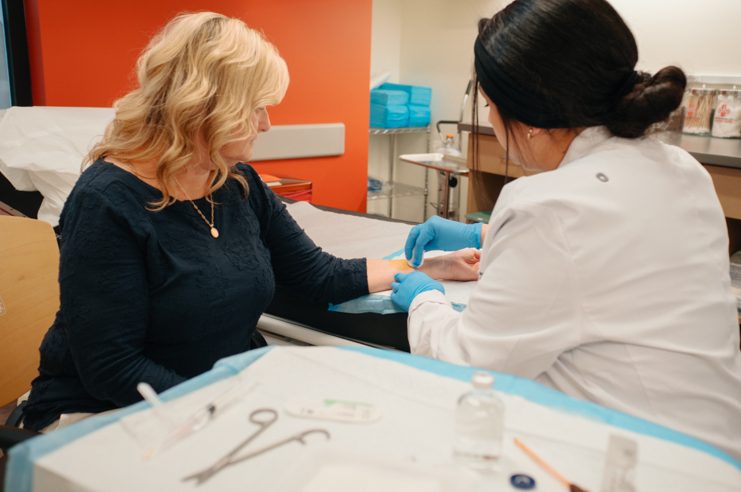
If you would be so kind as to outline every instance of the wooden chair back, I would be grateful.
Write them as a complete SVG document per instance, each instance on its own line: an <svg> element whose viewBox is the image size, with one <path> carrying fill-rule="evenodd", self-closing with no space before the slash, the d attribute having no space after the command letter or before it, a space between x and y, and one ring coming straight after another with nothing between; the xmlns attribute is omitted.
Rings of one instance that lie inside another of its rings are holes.
<svg viewBox="0 0 741 492"><path fill-rule="evenodd" d="M0 216L0 405L11 401L29 390L31 382L37 374L39 362L39 347L43 337L53 321L59 306L59 289L58 282L59 252L55 234L51 226L45 222L28 218L9 216Z"/></svg>

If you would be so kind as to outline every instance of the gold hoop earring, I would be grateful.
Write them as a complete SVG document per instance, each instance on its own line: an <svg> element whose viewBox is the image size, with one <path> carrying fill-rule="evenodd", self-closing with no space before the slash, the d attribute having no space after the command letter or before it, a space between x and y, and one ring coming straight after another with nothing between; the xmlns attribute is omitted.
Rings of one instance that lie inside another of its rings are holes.
<svg viewBox="0 0 741 492"><path fill-rule="evenodd" d="M527 135L528 139L532 139L533 135L533 128L529 128Z"/></svg>

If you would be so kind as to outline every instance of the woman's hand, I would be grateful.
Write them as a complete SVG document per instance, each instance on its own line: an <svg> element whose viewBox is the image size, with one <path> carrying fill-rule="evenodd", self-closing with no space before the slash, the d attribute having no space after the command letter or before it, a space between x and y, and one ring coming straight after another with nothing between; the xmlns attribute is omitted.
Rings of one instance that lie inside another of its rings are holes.
<svg viewBox="0 0 741 492"><path fill-rule="evenodd" d="M481 253L478 249L472 248L467 248L452 253L425 259L423 265L417 270L425 273L433 279L441 280L470 281L479 279L479 270Z"/></svg>

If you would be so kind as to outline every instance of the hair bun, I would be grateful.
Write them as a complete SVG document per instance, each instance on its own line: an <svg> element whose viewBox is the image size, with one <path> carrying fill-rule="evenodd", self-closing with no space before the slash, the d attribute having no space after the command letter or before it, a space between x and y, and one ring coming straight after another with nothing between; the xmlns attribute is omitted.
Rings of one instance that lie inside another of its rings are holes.
<svg viewBox="0 0 741 492"><path fill-rule="evenodd" d="M634 87L620 100L606 125L614 135L626 138L636 138L642 136L652 124L666 119L681 103L686 86L686 77L683 71L675 66L666 66L652 76L645 72L639 72Z"/></svg>

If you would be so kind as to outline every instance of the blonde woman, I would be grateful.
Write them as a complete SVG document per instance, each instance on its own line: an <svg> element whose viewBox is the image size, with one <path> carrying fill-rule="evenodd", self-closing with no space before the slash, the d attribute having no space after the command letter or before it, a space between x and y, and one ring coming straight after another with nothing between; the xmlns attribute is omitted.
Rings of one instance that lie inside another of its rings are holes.
<svg viewBox="0 0 741 492"><path fill-rule="evenodd" d="M137 62L139 87L115 103L116 116L100 144L91 151L88 166L66 202L61 218L61 308L41 347L41 364L24 415L24 427L36 430L54 427L62 415L100 412L139 401L136 384L147 381L158 393L211 368L216 360L264 344L255 330L256 321L272 299L276 283L298 288L319 302L339 302L389 287L396 267L381 260L341 260L321 251L294 222L281 202L264 186L248 162L256 135L271 128L267 108L281 101L290 82L286 65L273 46L239 20L208 12L176 16L150 43ZM476 278L477 262L460 255L446 276Z"/></svg>

